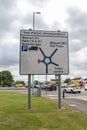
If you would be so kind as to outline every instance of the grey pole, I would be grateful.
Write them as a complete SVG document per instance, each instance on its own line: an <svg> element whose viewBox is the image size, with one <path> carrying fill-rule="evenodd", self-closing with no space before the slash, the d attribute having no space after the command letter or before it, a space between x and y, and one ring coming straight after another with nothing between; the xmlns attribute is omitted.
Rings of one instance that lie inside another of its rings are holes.
<svg viewBox="0 0 87 130"><path fill-rule="evenodd" d="M40 14L42 12L33 12L33 30L35 30L35 14ZM34 95L34 73L32 76L32 84L33 82L32 91L32 95Z"/></svg>
<svg viewBox="0 0 87 130"><path fill-rule="evenodd" d="M41 14L41 12L33 12L33 30L35 30L35 14Z"/></svg>
<svg viewBox="0 0 87 130"><path fill-rule="evenodd" d="M31 75L29 73L28 78L28 109L31 109Z"/></svg>
<svg viewBox="0 0 87 130"><path fill-rule="evenodd" d="M46 75L46 96L47 94L47 73Z"/></svg>
<svg viewBox="0 0 87 130"><path fill-rule="evenodd" d="M32 95L34 95L34 75L32 75Z"/></svg>
<svg viewBox="0 0 87 130"><path fill-rule="evenodd" d="M59 73L58 78L58 108L61 109L61 75Z"/></svg>
<svg viewBox="0 0 87 130"><path fill-rule="evenodd" d="M34 75L32 75L32 95L34 95ZM33 31L35 28L35 12L33 12Z"/></svg>
<svg viewBox="0 0 87 130"><path fill-rule="evenodd" d="M33 12L33 31L35 28L35 12Z"/></svg>

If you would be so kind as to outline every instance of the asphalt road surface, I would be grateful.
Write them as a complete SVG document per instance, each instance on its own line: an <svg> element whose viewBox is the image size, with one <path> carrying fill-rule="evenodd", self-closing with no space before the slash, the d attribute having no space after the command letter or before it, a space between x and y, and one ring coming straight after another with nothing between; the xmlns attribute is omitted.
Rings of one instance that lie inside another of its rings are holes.
<svg viewBox="0 0 87 130"><path fill-rule="evenodd" d="M87 114L87 91L81 90L83 91L79 94L80 93L73 94L69 93L65 93L65 97L63 100L63 94L61 90L61 101L70 106L71 107L72 107L82 112ZM44 91L43 95L44 93L44 96L50 97L49 98L58 100L58 96L57 91L53 91L51 92L47 92L47 94L46 96Z"/></svg>
<svg viewBox="0 0 87 130"><path fill-rule="evenodd" d="M83 112L87 114L87 101L85 100L78 99L72 98L71 99L67 98L68 99L63 99L62 101L72 107L79 110L79 111Z"/></svg>

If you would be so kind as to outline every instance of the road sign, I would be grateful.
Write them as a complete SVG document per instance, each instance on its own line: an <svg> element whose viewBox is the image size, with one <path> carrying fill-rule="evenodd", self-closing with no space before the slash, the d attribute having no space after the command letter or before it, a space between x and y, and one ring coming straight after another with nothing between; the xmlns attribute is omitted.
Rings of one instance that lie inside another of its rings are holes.
<svg viewBox="0 0 87 130"><path fill-rule="evenodd" d="M54 74L68 74L69 72L69 63L68 46L68 33L66 32L51 31L33 30L21 30L20 33L20 74Z"/></svg>

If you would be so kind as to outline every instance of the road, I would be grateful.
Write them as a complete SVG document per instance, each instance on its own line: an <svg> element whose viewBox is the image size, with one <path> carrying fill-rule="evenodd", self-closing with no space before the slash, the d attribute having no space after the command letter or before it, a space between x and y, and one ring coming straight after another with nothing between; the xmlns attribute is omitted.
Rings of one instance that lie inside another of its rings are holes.
<svg viewBox="0 0 87 130"><path fill-rule="evenodd" d="M86 100L87 100L87 91L83 91L85 90L83 89L82 88L81 93L72 93L74 94L69 93L65 93L65 99L70 98L68 99L73 98L79 99ZM42 91L42 95L44 96L48 96L49 98L56 99L58 98L58 91L47 91L47 93L46 95L46 91ZM61 98L63 98L63 92L61 88Z"/></svg>
<svg viewBox="0 0 87 130"><path fill-rule="evenodd" d="M78 99L72 98L71 99L67 99L63 100L63 102L76 109L78 109L78 110L87 114L87 101L85 100Z"/></svg>
<svg viewBox="0 0 87 130"><path fill-rule="evenodd" d="M85 91L82 89L81 93L72 94L70 93L65 93L65 97L63 100L63 94L61 90L61 97L63 103L64 101L64 103L69 105L69 106L74 108L82 112L87 114L87 91ZM46 92L43 92L43 96L46 96L52 99L54 99L58 100L58 94L57 93L59 92L55 91L49 92L51 91L47 92L47 96L45 93Z"/></svg>

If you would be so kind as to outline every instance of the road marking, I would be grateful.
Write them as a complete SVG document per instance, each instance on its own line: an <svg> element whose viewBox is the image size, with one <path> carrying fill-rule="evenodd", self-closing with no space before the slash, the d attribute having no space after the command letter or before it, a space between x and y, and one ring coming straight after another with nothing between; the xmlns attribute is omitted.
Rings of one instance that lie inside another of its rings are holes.
<svg viewBox="0 0 87 130"><path fill-rule="evenodd" d="M74 106L78 106L75 104L70 104L68 105L73 107Z"/></svg>

